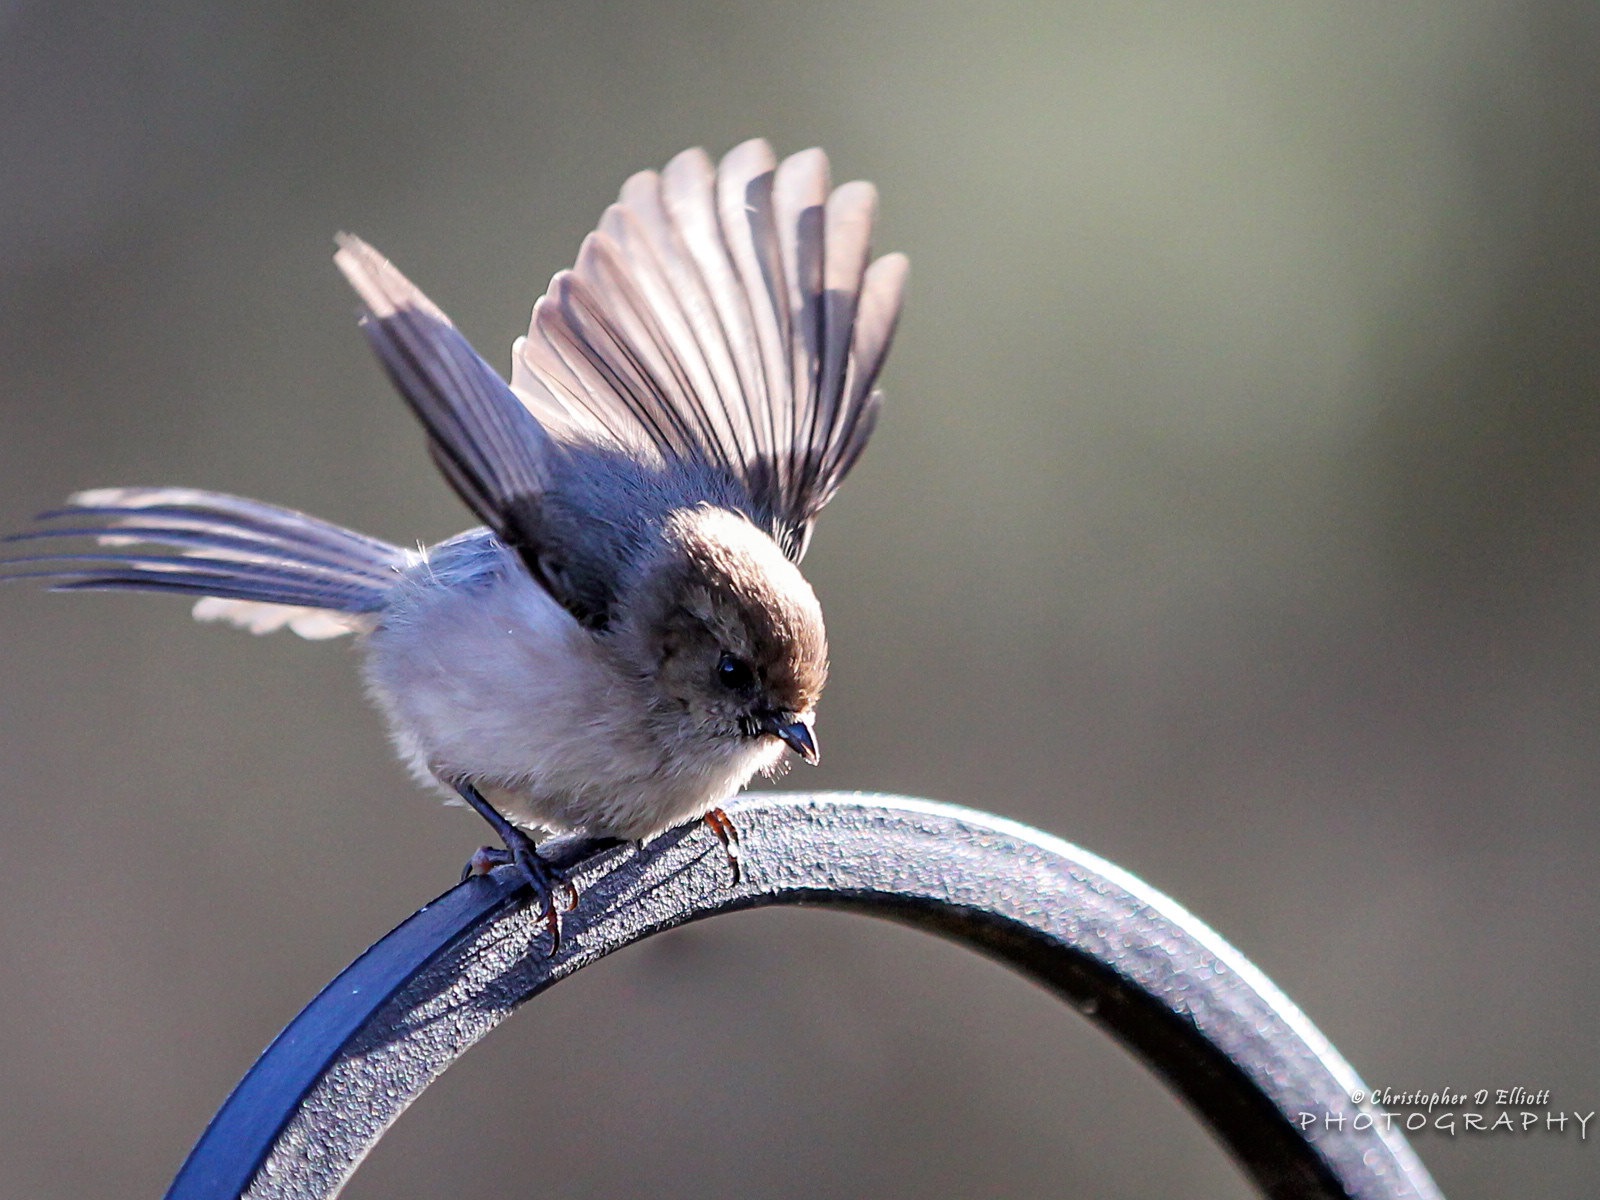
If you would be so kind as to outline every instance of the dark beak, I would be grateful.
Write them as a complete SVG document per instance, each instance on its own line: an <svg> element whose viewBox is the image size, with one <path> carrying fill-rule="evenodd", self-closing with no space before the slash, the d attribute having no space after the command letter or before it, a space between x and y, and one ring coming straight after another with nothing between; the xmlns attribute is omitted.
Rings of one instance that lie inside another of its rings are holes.
<svg viewBox="0 0 1600 1200"><path fill-rule="evenodd" d="M809 764L815 765L819 758L815 737L811 727L806 721L783 715L763 718L760 727L762 732L779 738L795 753Z"/></svg>

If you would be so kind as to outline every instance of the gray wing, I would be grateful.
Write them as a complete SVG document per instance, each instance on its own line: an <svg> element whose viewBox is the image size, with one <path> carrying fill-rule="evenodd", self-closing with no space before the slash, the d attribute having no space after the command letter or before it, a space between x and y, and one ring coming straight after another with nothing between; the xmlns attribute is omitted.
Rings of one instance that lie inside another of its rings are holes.
<svg viewBox="0 0 1600 1200"><path fill-rule="evenodd" d="M578 592L555 555L545 500L560 465L561 449L495 371L476 352L437 306L378 252L358 238L341 233L335 261L368 308L361 327L394 384L425 427L433 460L463 500L497 536L517 553L534 579L585 624L604 623L606 598Z"/></svg>
<svg viewBox="0 0 1600 1200"><path fill-rule="evenodd" d="M558 274L534 308L529 334L514 346L511 386L544 428L561 441L618 445L634 456L719 473L748 498L750 510L795 561L803 555L812 523L860 454L873 428L881 399L875 387L898 316L907 268L906 257L894 253L869 263L869 239L877 201L873 185L858 181L830 190L828 158L816 148L777 162L767 142L754 140L734 148L716 168L703 150L686 150L658 172L635 174L584 244L574 268Z"/></svg>

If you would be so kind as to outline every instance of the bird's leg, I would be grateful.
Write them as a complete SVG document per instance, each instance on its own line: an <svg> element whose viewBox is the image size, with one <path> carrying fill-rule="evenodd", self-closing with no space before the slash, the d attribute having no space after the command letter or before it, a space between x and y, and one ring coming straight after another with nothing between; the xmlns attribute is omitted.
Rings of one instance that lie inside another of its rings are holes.
<svg viewBox="0 0 1600 1200"><path fill-rule="evenodd" d="M703 818L703 822L717 838L723 847L732 876L732 886L738 886L742 880L742 870L738 831L732 820L721 807L716 807L708 811Z"/></svg>
<svg viewBox="0 0 1600 1200"><path fill-rule="evenodd" d="M558 891L564 891L570 899L566 906L568 912L577 904L577 893L573 885L539 855L532 839L493 807L471 783L456 780L452 786L467 804L485 819L504 843L503 847L483 846L474 854L463 871L462 878L485 873L497 866L514 863L530 884L551 938L550 954L555 955L560 943L560 923L555 898Z"/></svg>

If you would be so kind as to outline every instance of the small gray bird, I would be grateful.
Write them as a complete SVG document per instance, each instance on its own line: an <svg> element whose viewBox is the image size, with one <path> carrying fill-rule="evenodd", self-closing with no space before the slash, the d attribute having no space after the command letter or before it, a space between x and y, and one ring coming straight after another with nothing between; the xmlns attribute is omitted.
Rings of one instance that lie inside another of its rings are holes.
<svg viewBox="0 0 1600 1200"><path fill-rule="evenodd" d="M898 316L908 263L896 253L868 262L877 193L864 181L830 189L828 159L816 148L779 161L759 139L736 147L717 166L698 148L630 178L578 255L534 306L529 334L515 343L509 387L425 296L367 244L343 234L335 260L366 306L361 325L389 377L425 427L433 460L484 526L413 552L287 509L227 495L181 488L109 488L81 492L14 540L92 538L99 548L10 558L7 577L46 578L56 590L130 589L195 595L194 615L263 633L285 627L309 639L354 633L363 641L365 680L412 772L462 798L492 824L505 846L478 852L476 869L514 860L529 877L555 933L554 874L521 827L637 840L707 813L727 846L734 832L715 807L790 751L815 763L814 715L829 663L818 599L797 568L815 519L867 444L881 401L875 386Z"/></svg>

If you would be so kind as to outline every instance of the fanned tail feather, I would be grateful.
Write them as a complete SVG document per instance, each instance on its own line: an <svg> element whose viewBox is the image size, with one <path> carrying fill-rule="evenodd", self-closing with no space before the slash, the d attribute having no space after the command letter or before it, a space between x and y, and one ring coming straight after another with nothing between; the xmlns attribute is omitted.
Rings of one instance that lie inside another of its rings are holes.
<svg viewBox="0 0 1600 1200"><path fill-rule="evenodd" d="M235 496L182 488L104 488L77 493L65 507L39 515L40 527L3 539L15 546L41 542L40 554L13 554L0 560L0 579L40 579L54 590L132 590L173 593L196 598L193 615L200 620L224 620L259 634L286 627L306 638L328 638L367 627L409 559L405 550L295 511ZM78 551L60 544L73 539L91 539L97 549Z"/></svg>

